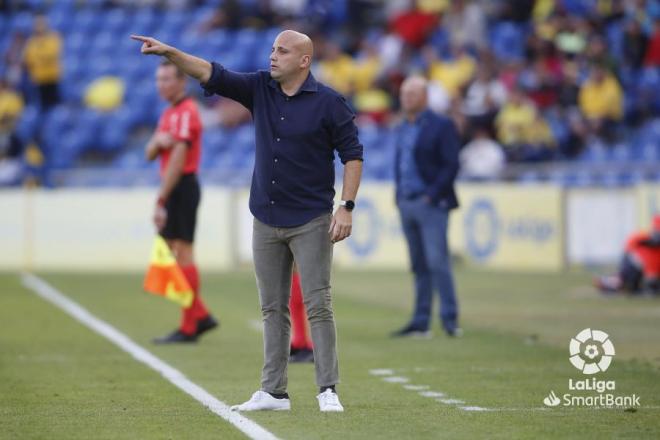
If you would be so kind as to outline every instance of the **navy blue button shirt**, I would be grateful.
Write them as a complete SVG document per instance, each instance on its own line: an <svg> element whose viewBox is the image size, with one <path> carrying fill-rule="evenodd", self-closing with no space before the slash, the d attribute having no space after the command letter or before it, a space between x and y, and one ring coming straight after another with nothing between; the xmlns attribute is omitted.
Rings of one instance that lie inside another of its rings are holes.
<svg viewBox="0 0 660 440"><path fill-rule="evenodd" d="M355 116L342 96L332 89L316 81L311 73L295 95L287 96L267 70L250 73L233 72L216 63L212 63L212 74L208 82L202 85L207 96L216 94L236 100L250 110L254 120L256 135L255 165L250 194L250 211L260 221L273 227L290 227L302 225L323 214L332 212L335 193L334 150L337 150L341 162L363 159L363 148L358 139L357 127L354 122Z"/></svg>

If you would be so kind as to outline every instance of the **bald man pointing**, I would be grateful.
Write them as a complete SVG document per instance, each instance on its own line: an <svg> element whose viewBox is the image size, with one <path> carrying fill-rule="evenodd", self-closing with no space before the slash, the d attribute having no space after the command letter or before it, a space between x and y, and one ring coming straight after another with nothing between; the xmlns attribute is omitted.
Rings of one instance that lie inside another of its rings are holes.
<svg viewBox="0 0 660 440"><path fill-rule="evenodd" d="M249 203L253 217L253 255L264 326L264 361L260 389L246 402L231 408L242 411L267 410L289 410L291 405L287 389L287 372L290 344L290 318L288 306L293 262L297 264L313 340L316 380L320 389L317 398L321 411L344 411L334 388L339 381L334 316L331 302L330 279L333 245L351 235L352 215L362 170L363 148L358 139L353 113L342 96L330 88L316 81L310 71L314 46L308 36L294 31L284 31L276 37L270 58L270 71L239 73L227 70L220 64L195 57L149 37L131 36L142 43L142 53L164 56L201 83L206 95L218 94L238 101L252 112L256 133L255 163ZM334 184L334 149L345 166L341 201L333 216Z"/></svg>

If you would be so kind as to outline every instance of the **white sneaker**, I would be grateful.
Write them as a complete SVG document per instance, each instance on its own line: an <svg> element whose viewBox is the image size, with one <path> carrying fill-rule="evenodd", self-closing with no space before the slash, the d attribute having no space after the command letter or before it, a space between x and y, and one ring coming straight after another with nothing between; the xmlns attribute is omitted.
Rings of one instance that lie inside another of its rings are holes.
<svg viewBox="0 0 660 440"><path fill-rule="evenodd" d="M260 390L255 392L249 400L239 405L235 405L231 407L231 411L259 411L263 410L284 411L290 410L291 406L289 398L276 399L268 393Z"/></svg>
<svg viewBox="0 0 660 440"><path fill-rule="evenodd" d="M327 389L323 392L316 396L319 402L319 407L321 412L343 412L344 409L339 400L337 394L330 389Z"/></svg>

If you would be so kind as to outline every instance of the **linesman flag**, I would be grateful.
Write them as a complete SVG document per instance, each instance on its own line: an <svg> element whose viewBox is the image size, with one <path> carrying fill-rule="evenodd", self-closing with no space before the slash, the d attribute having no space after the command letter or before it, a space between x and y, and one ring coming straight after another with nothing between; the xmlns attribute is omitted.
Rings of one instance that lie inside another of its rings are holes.
<svg viewBox="0 0 660 440"><path fill-rule="evenodd" d="M151 260L144 282L144 290L150 293L163 296L175 302L185 308L189 308L192 304L194 293L165 240L159 234L155 239L152 249Z"/></svg>

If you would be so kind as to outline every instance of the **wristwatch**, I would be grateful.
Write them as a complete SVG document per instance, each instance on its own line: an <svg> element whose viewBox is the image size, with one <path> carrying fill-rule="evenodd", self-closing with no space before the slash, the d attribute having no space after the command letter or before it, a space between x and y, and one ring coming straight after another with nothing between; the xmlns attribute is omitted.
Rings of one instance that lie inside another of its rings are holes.
<svg viewBox="0 0 660 440"><path fill-rule="evenodd" d="M355 202L352 200L341 200L339 204L340 206L344 206L347 211L352 212L355 207Z"/></svg>

